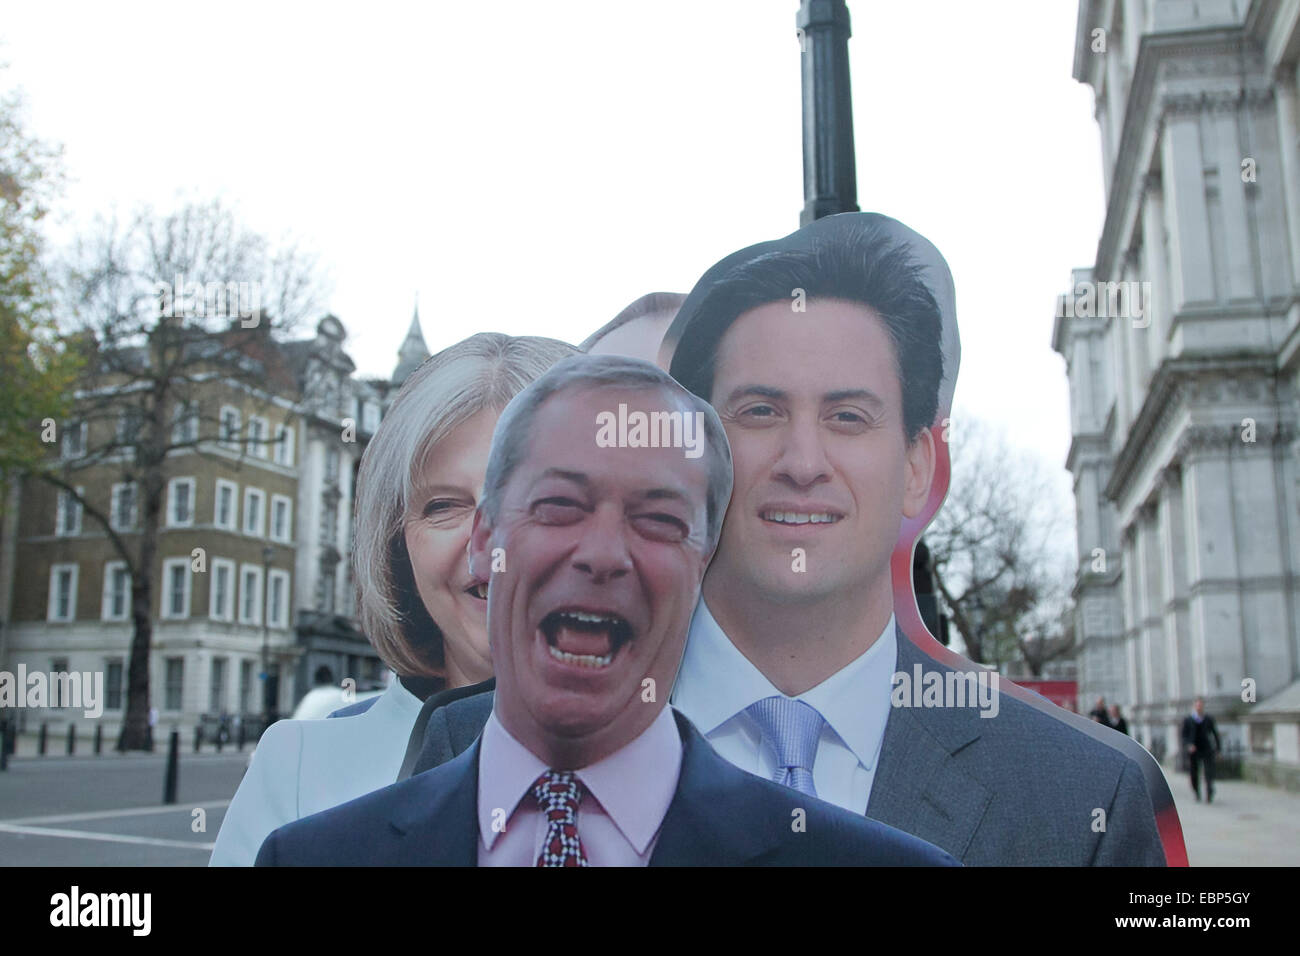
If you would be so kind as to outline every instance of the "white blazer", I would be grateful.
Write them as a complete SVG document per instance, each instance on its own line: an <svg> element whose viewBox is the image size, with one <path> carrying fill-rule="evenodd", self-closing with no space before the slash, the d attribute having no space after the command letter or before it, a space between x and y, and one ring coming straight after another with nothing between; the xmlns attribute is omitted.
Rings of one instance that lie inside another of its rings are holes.
<svg viewBox="0 0 1300 956"><path fill-rule="evenodd" d="M282 720L269 727L259 741L249 767L226 812L208 865L212 866L252 866L262 843L273 830L290 822L346 802L396 781L414 725L423 703L394 677L387 689L367 711L357 716L309 720Z"/></svg>

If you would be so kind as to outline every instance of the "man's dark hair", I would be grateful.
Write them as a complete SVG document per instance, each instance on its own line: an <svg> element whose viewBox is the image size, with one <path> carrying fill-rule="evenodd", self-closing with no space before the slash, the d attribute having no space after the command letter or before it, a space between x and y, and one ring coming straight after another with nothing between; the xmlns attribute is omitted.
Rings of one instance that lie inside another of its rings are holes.
<svg viewBox="0 0 1300 956"><path fill-rule="evenodd" d="M611 320L584 340L578 347L580 351L587 352L603 338L624 325L644 317L670 312L675 313L687 299L686 295L680 293L660 292L653 292L640 297L628 305Z"/></svg>
<svg viewBox="0 0 1300 956"><path fill-rule="evenodd" d="M870 306L880 317L894 348L895 367L901 386L905 435L909 442L934 421L943 373L940 308L924 277L923 267L912 257L909 247L876 225L856 225L832 237L824 235L762 253L726 271L698 300L686 304L691 313L673 357L671 373L681 384L704 399L711 400L719 342L737 318L753 309L779 300L794 305L800 289L804 299L835 298Z"/></svg>

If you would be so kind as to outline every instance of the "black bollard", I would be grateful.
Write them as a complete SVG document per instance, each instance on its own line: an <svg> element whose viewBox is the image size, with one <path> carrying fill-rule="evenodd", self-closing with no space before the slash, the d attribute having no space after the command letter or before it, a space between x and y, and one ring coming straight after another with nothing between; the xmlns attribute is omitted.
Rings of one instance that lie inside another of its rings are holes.
<svg viewBox="0 0 1300 956"><path fill-rule="evenodd" d="M163 798L163 805L169 805L177 803L177 788L180 734L178 730L173 730L170 735L170 740L165 774Z"/></svg>
<svg viewBox="0 0 1300 956"><path fill-rule="evenodd" d="M46 755L47 749L47 725L43 722L40 727L38 741L38 755L42 756Z"/></svg>
<svg viewBox="0 0 1300 956"><path fill-rule="evenodd" d="M95 728L93 751L96 756L101 755L102 750L103 724L97 724Z"/></svg>
<svg viewBox="0 0 1300 956"><path fill-rule="evenodd" d="M68 730L66 748L66 754L70 756L74 754L75 750L75 724L69 723Z"/></svg>
<svg viewBox="0 0 1300 956"><path fill-rule="evenodd" d="M237 751L241 753L245 742L245 725L243 719L241 718L238 723L237 738Z"/></svg>
<svg viewBox="0 0 1300 956"><path fill-rule="evenodd" d="M11 723L7 721L0 725L0 771L7 771L8 758L11 752L13 744L13 727Z"/></svg>
<svg viewBox="0 0 1300 956"><path fill-rule="evenodd" d="M201 725L195 727L193 748L195 753L199 752L201 747L203 734Z"/></svg>

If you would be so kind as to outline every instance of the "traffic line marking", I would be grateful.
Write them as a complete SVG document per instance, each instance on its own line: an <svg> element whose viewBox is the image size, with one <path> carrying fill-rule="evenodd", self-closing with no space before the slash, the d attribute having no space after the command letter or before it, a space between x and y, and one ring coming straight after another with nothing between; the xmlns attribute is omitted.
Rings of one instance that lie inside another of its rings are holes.
<svg viewBox="0 0 1300 956"><path fill-rule="evenodd" d="M191 813L193 809L209 809L224 808L232 802L228 799L194 804L165 805L108 810L0 820L0 824L4 824L17 826L77 822L98 819L107 819L178 812Z"/></svg>
<svg viewBox="0 0 1300 956"><path fill-rule="evenodd" d="M200 850L211 853L216 843L204 843L149 837L94 832L43 827L25 826L8 823L0 823L0 833L11 833L19 835L42 836L164 847L172 848Z"/></svg>

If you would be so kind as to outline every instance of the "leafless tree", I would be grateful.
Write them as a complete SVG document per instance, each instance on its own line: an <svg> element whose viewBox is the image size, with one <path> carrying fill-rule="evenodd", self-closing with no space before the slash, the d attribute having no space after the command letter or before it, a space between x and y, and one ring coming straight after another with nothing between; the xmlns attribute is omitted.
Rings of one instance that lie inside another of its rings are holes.
<svg viewBox="0 0 1300 956"><path fill-rule="evenodd" d="M88 438L79 456L52 458L38 476L68 493L107 535L130 575L133 630L127 677L127 708L117 749L144 749L149 737L149 656L153 630L152 609L169 456L184 448L208 455L216 442L235 443L247 450L248 434L224 434L218 406L210 400L214 386L234 387L264 403L294 384L271 339L273 329L281 334L314 309L324 289L315 260L292 245L274 249L264 237L243 227L230 209L213 202L185 204L169 214L142 209L124 226L115 219L101 220L70 252L64 270L63 334L90 354L75 400L76 420ZM78 492L77 475L112 476L134 485L138 532L124 533L112 527L111 514Z"/></svg>
<svg viewBox="0 0 1300 956"><path fill-rule="evenodd" d="M1005 437L977 419L957 419L949 430L952 475L948 496L925 535L935 584L972 661L996 665L1020 658L1038 675L1048 661L1070 654L1074 643L1068 613L1071 556L1069 512L1038 459L1012 448Z"/></svg>

